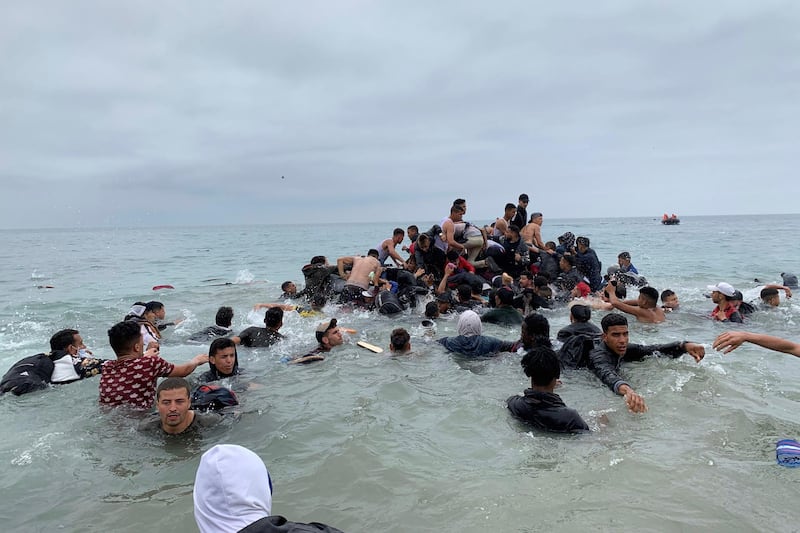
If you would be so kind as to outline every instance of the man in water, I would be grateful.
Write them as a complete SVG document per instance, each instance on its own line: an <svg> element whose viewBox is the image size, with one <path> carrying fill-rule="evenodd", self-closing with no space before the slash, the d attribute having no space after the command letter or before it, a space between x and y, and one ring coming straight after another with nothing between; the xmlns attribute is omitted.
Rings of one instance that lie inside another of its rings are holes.
<svg viewBox="0 0 800 533"><path fill-rule="evenodd" d="M567 407L561 398L554 391L560 376L561 367L558 355L548 346L536 346L526 353L521 360L521 365L526 375L531 378L531 387L524 391L524 396L515 395L507 399L507 406L513 415L539 429L557 432L573 432L588 431L589 427L576 411Z"/></svg>
<svg viewBox="0 0 800 533"><path fill-rule="evenodd" d="M581 236L576 239L577 250L576 255L576 265L579 272L587 278L592 291L597 291L602 287L603 281L601 272L602 266L595 252L590 246L590 238Z"/></svg>
<svg viewBox="0 0 800 533"><path fill-rule="evenodd" d="M150 409L154 402L157 377L184 377L189 375L200 365L205 364L208 360L208 356L204 354L198 355L186 363L176 365L159 357L159 345L151 346L145 353L143 339L139 324L133 321L123 321L112 326L108 331L109 343L117 356L116 360L107 361L104 365L99 387L99 401L101 405L110 406L126 405L138 409Z"/></svg>
<svg viewBox="0 0 800 533"><path fill-rule="evenodd" d="M410 333L404 328L395 328L391 333L389 346L390 352L394 355L402 355L407 353L411 350Z"/></svg>
<svg viewBox="0 0 800 533"><path fill-rule="evenodd" d="M608 301L614 308L636 317L638 322L647 323L660 323L665 321L665 312L658 305L659 292L654 288L649 286L640 288L638 298L635 305L624 302L618 299L614 290L606 291ZM611 286L616 288L618 281L610 281Z"/></svg>
<svg viewBox="0 0 800 533"><path fill-rule="evenodd" d="M623 273L628 273L639 274L638 271L631 261L631 256L629 252L625 251L618 254L618 259L619 271Z"/></svg>
<svg viewBox="0 0 800 533"><path fill-rule="evenodd" d="M171 326L176 326L183 322L184 319L176 319L172 321L166 321L166 310L164 304L158 301L152 301L145 303L146 311L152 311L155 315L155 324L160 332Z"/></svg>
<svg viewBox="0 0 800 533"><path fill-rule="evenodd" d="M517 343L506 341L488 336L482 335L482 324L479 315L471 310L467 310L460 314L458 322L458 336L440 338L437 342L441 344L449 351L472 357L480 357L494 355L500 352L513 351L517 349Z"/></svg>
<svg viewBox="0 0 800 533"><path fill-rule="evenodd" d="M0 382L0 394L10 392L16 395L20 395L37 390L46 388L47 383L64 384L94 376L102 373L102 366L105 360L92 358L91 353L87 350L82 338L78 331L73 329L65 329L57 332L50 339L50 352L24 358L13 365Z"/></svg>
<svg viewBox="0 0 800 533"><path fill-rule="evenodd" d="M202 342L210 340L219 337L226 337L232 334L232 321L234 314L233 309L228 306L221 306L217 310L215 318L215 324L191 335L188 339L193 341Z"/></svg>
<svg viewBox="0 0 800 533"><path fill-rule="evenodd" d="M346 281L346 283L340 297L340 303L348 303L353 302L359 305L363 305L364 301L363 292L368 290L371 284L377 286L381 285L380 277L382 268L378 258L380 253L374 249L370 249L366 257L340 257L337 261L337 267L340 277ZM345 266L352 265L349 274L345 274Z"/></svg>
<svg viewBox="0 0 800 533"><path fill-rule="evenodd" d="M296 284L292 281L289 280L282 282L281 287L282 293L279 299L293 299L298 298L301 296L298 292Z"/></svg>
<svg viewBox="0 0 800 533"><path fill-rule="evenodd" d="M589 367L601 381L615 393L623 397L629 410L635 413L640 413L647 410L644 399L617 373L622 362L640 361L650 354L658 353L676 358L687 352L698 362L704 358L705 350L702 345L686 341L675 342L666 344L648 345L629 344L628 322L625 316L617 313L612 313L605 316L601 322L602 333L601 342L589 353Z"/></svg>
<svg viewBox="0 0 800 533"><path fill-rule="evenodd" d="M733 286L726 282L722 282L715 285L709 285L707 288L711 291L711 299L716 305L711 314L713 320L718 321L727 321L737 323L743 322L743 318L737 307L732 300L735 294L735 290Z"/></svg>
<svg viewBox="0 0 800 533"><path fill-rule="evenodd" d="M760 297L763 308L772 308L780 306L780 299L779 290L784 290L786 298L792 298L792 293L789 287L782 285L766 285L760 292Z"/></svg>
<svg viewBox="0 0 800 533"><path fill-rule="evenodd" d="M491 323L506 326L513 326L520 325L523 319L522 314L513 306L514 298L514 293L509 287L502 287L494 293L495 303L496 307L487 311L481 315L481 321L485 323Z"/></svg>
<svg viewBox="0 0 800 533"><path fill-rule="evenodd" d="M236 347L234 340L227 338L214 339L209 348L208 360L209 370L203 373L198 379L198 383L205 383L233 377L242 373L242 369L239 368Z"/></svg>
<svg viewBox="0 0 800 533"><path fill-rule="evenodd" d="M326 322L320 323L316 329L315 335L319 345L313 350L306 354L287 361L289 364L302 364L324 360L326 356L324 354L330 352L332 348L343 344L344 341L342 331L337 325L337 319L334 318Z"/></svg>
<svg viewBox="0 0 800 533"><path fill-rule="evenodd" d="M329 265L326 257L319 255L311 258L310 262L301 269L305 279L305 288L296 295L312 300L317 294L328 298L332 292L331 285L331 275L336 273L337 267Z"/></svg>
<svg viewBox="0 0 800 533"><path fill-rule="evenodd" d="M279 306L267 308L264 319L265 327L263 328L255 326L248 327L237 336L232 338L232 342L248 347L268 347L285 338L278 330L282 327L283 323L284 310Z"/></svg>
<svg viewBox="0 0 800 533"><path fill-rule="evenodd" d="M669 289L663 290L660 296L662 304L662 309L666 312L676 311L679 307L679 300L677 294L673 291Z"/></svg>
<svg viewBox="0 0 800 533"><path fill-rule="evenodd" d="M156 390L156 403L157 413L152 414L140 422L139 431L156 431L160 429L163 433L174 435L198 431L201 427L209 427L218 424L222 419L221 415L213 412L201 413L191 409L190 390L190 384L182 377L170 377L161 382Z"/></svg>
<svg viewBox="0 0 800 533"><path fill-rule="evenodd" d="M734 350L746 342L752 343L768 349L800 357L800 344L788 340L773 336L746 331L729 331L719 335L715 340L713 344L713 348L726 354Z"/></svg>

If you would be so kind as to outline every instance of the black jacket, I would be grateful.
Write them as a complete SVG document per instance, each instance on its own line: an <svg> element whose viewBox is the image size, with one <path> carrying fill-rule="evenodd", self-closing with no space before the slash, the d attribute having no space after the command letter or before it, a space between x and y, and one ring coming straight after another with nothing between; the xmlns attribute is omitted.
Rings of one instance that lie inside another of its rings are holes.
<svg viewBox="0 0 800 533"><path fill-rule="evenodd" d="M50 353L46 354L43 353L27 357L17 362L9 369L0 382L0 393L11 392L16 395L20 395L37 390L46 388L51 379L54 368L54 364Z"/></svg>
<svg viewBox="0 0 800 533"><path fill-rule="evenodd" d="M589 356L589 367L601 381L616 393L621 385L629 385L618 373L621 362L641 361L647 356L657 352L661 354L676 358L687 352L680 347L682 343L679 341L666 344L649 345L629 344L623 358L619 356L610 350L604 342L599 342Z"/></svg>
<svg viewBox="0 0 800 533"><path fill-rule="evenodd" d="M576 335L584 335L594 339L599 337L602 335L602 331L595 325L589 322L575 322L559 330L557 334L557 339L562 342L566 341L569 338Z"/></svg>
<svg viewBox="0 0 800 533"><path fill-rule="evenodd" d="M581 417L576 410L567 407L557 394L542 392L530 388L525 390L524 396L515 395L507 399L507 407L515 416L539 429L557 432L569 432L588 431L589 427Z"/></svg>
<svg viewBox="0 0 800 533"><path fill-rule="evenodd" d="M239 533L311 533L315 532L330 533L343 533L341 530L321 523L313 522L307 524L287 521L284 517L277 515L263 518L255 522L240 530Z"/></svg>

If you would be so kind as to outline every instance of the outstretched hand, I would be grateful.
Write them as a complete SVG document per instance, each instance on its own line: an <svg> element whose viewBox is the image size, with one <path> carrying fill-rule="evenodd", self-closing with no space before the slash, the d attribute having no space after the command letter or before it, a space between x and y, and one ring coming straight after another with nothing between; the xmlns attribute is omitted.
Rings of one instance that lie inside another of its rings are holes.
<svg viewBox="0 0 800 533"><path fill-rule="evenodd" d="M716 351L721 351L725 354L729 353L737 348L747 340L747 336L746 332L738 331L729 331L719 335L714 341L712 346Z"/></svg>
<svg viewBox="0 0 800 533"><path fill-rule="evenodd" d="M683 345L686 352L694 358L696 362L700 362L704 358L705 352L705 347L701 344L691 342L687 342Z"/></svg>

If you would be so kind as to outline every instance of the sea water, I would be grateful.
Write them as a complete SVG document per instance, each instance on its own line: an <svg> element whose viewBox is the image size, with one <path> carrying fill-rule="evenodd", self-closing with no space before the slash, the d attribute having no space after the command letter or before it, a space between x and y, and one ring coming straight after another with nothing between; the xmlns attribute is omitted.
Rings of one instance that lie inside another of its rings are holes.
<svg viewBox="0 0 800 533"><path fill-rule="evenodd" d="M544 220L543 236L553 240L566 230L589 237L605 268L625 249L654 288L676 290L683 305L661 325L631 324L631 342L652 343L687 339L706 344L708 354L699 365L690 358L648 360L623 366L623 374L645 398L650 411L636 416L588 371L565 372L559 393L596 431L571 437L534 431L509 417L504 400L529 386L516 354L469 361L446 353L420 327L422 306L393 318L326 307L324 314L357 331L322 363L295 367L280 363L282 356L301 353L315 345L313 330L322 319L285 316L285 341L271 348L239 349L240 364L257 387L240 394L240 415L194 439L167 439L137 432L134 418L98 409L98 378L19 397L0 397L1 530L6 531L196 531L192 510L192 485L201 453L216 443L236 443L254 450L267 464L274 482L273 512L300 521L323 521L347 531L532 531L593 529L683 531L690 529L791 531L797 529L797 471L775 466L775 441L800 437L800 359L747 345L724 357L709 347L717 334L738 326L798 340L800 294L774 311L757 313L743 326L711 322L707 285L727 280L754 300L761 282L779 282L781 271L800 273L800 215L686 217L679 226L663 226L654 218ZM96 357L113 358L105 331L124 316L134 301L156 299L165 303L168 317L185 321L166 332L161 356L180 363L208 348L184 340L211 323L220 304L235 308L234 330L262 323L264 313L251 311L255 303L277 301L282 280L303 281L300 269L314 255L338 256L362 254L390 235L395 223L227 227L12 230L1 231L0 371L27 355L47 351L50 334L65 327L77 328ZM411 330L413 356L376 355L355 346L358 339L386 347L391 329L401 325ZM553 335L568 322L566 309L546 311ZM518 338L519 329L488 325L484 333L510 340ZM455 320L440 320L437 336L455 334ZM152 292L161 283L175 288Z"/></svg>

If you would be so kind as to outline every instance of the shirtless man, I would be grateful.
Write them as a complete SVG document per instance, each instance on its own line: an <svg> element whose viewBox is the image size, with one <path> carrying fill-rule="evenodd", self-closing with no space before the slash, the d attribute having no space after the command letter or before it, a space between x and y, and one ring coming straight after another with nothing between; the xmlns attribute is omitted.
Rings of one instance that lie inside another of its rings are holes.
<svg viewBox="0 0 800 533"><path fill-rule="evenodd" d="M454 204L451 208L451 212L449 217L443 221L442 228L442 240L447 246L447 250L455 250L462 254L466 251L470 263L477 268L482 268L486 265L484 260L478 261L476 260L481 251L486 249L486 231L462 220L466 209L459 204ZM463 243L457 242L463 239Z"/></svg>
<svg viewBox="0 0 800 533"><path fill-rule="evenodd" d="M380 275L382 271L381 265L378 259L379 255L378 251L374 249L369 249L367 257L341 257L337 259L337 267L339 276L347 282L342 291L340 299L340 303L356 302L359 303L363 302L363 292L369 289L371 283L377 286L380 286ZM345 265L352 265L349 275L345 273Z"/></svg>
<svg viewBox="0 0 800 533"><path fill-rule="evenodd" d="M541 227L543 220L543 215L539 211L531 215L530 222L523 227L520 233L523 239L529 248L535 248L534 252L543 251L548 251L546 248L541 235Z"/></svg>
<svg viewBox="0 0 800 533"><path fill-rule="evenodd" d="M659 293L655 288L649 287L641 287L635 306L622 301L618 298L614 291L606 291L608 295L608 301L614 308L635 316L639 322L646 323L660 323L665 321L665 314L662 308L658 306ZM616 287L617 281L610 281L611 285Z"/></svg>
<svg viewBox="0 0 800 533"><path fill-rule="evenodd" d="M378 260L383 267L387 258L391 257L397 267L406 268L406 263L396 250L396 246L403 242L405 235L403 228L394 228L392 237L384 240L381 242L378 248L379 255Z"/></svg>

